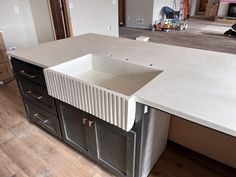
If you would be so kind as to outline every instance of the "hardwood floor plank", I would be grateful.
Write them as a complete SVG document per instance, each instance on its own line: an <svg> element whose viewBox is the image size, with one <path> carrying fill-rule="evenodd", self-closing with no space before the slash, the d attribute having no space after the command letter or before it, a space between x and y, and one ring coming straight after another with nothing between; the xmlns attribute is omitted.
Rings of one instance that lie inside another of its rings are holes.
<svg viewBox="0 0 236 177"><path fill-rule="evenodd" d="M150 37L150 42L172 45L186 47L195 48L205 50L209 50L219 52L229 53L236 54L235 45L236 45L236 41L234 37L226 37L222 34L231 27L228 25L221 25L212 21L208 21L200 19L190 18L187 23L188 23L188 29L182 31L176 30L172 30L169 32L157 32L159 31L154 32L150 30L137 28L121 27L119 31L119 37L134 39L139 36L146 36Z"/></svg>
<svg viewBox="0 0 236 177"><path fill-rule="evenodd" d="M14 137L14 136L11 132L4 128L0 125L0 144L3 143L8 140Z"/></svg>
<svg viewBox="0 0 236 177"><path fill-rule="evenodd" d="M106 173L95 165L96 164L80 155L79 153L70 153L71 149L63 144L58 140L52 142L51 138L47 135L39 128L28 123L22 122L11 129L11 132L17 137L36 154L47 162L47 164L53 168L58 172L59 172L61 176L68 177L90 177L95 175L98 176L107 177L112 176L108 173Z"/></svg>
<svg viewBox="0 0 236 177"><path fill-rule="evenodd" d="M26 119L25 112L22 101L18 101L21 100L21 99L19 95L19 91L16 88L16 83L14 82L12 82L10 86L6 85L0 87L0 125L5 128L7 129L21 122L23 118L24 120Z"/></svg>
<svg viewBox="0 0 236 177"><path fill-rule="evenodd" d="M155 168L154 168L149 176L150 177L176 177L176 176L172 174L172 172L161 168L157 165L156 164Z"/></svg>
<svg viewBox="0 0 236 177"><path fill-rule="evenodd" d="M0 100L5 102L2 102L6 104L9 106L14 107L14 109L18 112L22 113L22 115L25 115L25 112L23 104L19 90L17 86L17 84L15 80L8 84L0 86Z"/></svg>
<svg viewBox="0 0 236 177"><path fill-rule="evenodd" d="M236 169L225 165L221 163L209 158L191 150L184 147L173 142L169 141L168 144L168 148L169 150L174 152L180 156L183 157L187 158L187 159L195 164L197 164L197 168L201 167L202 168L207 169L207 171L211 171L213 174L217 174L218 176L231 177L236 177ZM233 154L233 151L232 152Z"/></svg>
<svg viewBox="0 0 236 177"><path fill-rule="evenodd" d="M28 177L12 160L0 149L0 177Z"/></svg>
<svg viewBox="0 0 236 177"><path fill-rule="evenodd" d="M22 169L22 171L30 177L58 177L61 175L58 173L53 169L43 160L35 154L32 150L22 143L19 139L15 138L13 138L0 145L1 148L8 157L10 157L17 166Z"/></svg>
<svg viewBox="0 0 236 177"><path fill-rule="evenodd" d="M171 172L171 174L175 177L201 177L199 176L208 177L224 177L223 175L216 173L205 166L203 166L195 161L192 160L186 156L184 156L172 148L168 148L163 155L159 162L158 162L156 166L167 172Z"/></svg>

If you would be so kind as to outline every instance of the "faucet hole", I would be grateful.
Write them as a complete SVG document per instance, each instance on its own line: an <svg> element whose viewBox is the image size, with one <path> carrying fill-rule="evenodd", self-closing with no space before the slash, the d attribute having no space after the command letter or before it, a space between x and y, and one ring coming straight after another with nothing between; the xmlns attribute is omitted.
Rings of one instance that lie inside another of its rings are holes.
<svg viewBox="0 0 236 177"><path fill-rule="evenodd" d="M127 58L124 60L128 61L130 59Z"/></svg>
<svg viewBox="0 0 236 177"><path fill-rule="evenodd" d="M153 64L149 64L149 66L153 66Z"/></svg>

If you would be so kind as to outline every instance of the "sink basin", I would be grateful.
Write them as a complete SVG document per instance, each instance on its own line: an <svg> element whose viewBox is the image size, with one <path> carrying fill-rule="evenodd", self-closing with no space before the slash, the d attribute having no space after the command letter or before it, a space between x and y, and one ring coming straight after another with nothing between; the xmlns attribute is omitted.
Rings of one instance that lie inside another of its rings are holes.
<svg viewBox="0 0 236 177"><path fill-rule="evenodd" d="M55 66L50 68L44 69L44 72L49 95L89 113L127 131L131 129L134 123L136 103L133 94L162 72L160 71L149 67L145 67L129 63L126 61L121 61L113 59L110 57L101 56L92 54L88 54L79 58Z"/></svg>

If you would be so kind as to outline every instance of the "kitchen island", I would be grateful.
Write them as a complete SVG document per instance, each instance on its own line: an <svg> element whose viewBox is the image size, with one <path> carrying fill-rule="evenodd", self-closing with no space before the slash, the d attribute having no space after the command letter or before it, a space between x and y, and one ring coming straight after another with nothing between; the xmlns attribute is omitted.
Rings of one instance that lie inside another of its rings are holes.
<svg viewBox="0 0 236 177"><path fill-rule="evenodd" d="M235 107L236 99L236 82L233 81L236 76L236 56L227 54L165 45L141 42L92 34L87 34L81 36L52 42L25 49L9 52L10 56L19 60L41 68L49 68L64 63L91 53L102 56L110 56L114 59L127 62L138 65L161 70L162 72L134 94L137 104L137 110L142 111L136 115L136 121L147 113L150 121L139 125L146 127L145 131L141 132L134 126L139 124L134 122L133 130L139 137L137 139L141 145L151 143L156 139L152 137L148 142L142 142L141 136L148 137L148 135L163 134L151 149L155 152L155 147L158 152L153 159L146 160L150 155L145 155L145 151L137 150L138 156L143 155L143 158L138 157L133 153L137 160L145 160L150 163L147 168L135 167L138 163L126 163L134 165L133 167L123 167L121 161L117 164L110 159L111 164L116 165L125 172L129 168L127 173L116 174L118 175L131 176L145 176L158 158L163 150L167 138L169 113L232 136L236 136L236 121L235 117L236 113ZM59 117L61 121L56 126L59 132L62 128L63 116L62 110L65 103L58 102L55 110L59 110ZM164 130L157 132L145 132L150 125L163 125ZM83 123L91 126L94 122L93 118L86 119L82 116ZM127 161L131 159L135 161L133 157L125 157ZM94 146L93 142L90 138L90 147ZM97 156L96 152L92 150L93 157ZM153 124L154 119L161 121ZM130 134L124 136L130 140ZM31 113L38 118L38 113ZM108 130L116 129L118 127L113 127ZM109 154L104 153L104 158ZM26 92L32 96L32 92ZM154 109L160 110L154 113ZM88 134L85 139L92 135ZM100 121L96 119L97 125ZM33 110L38 108L33 106ZM130 142L137 143L134 141L125 141ZM25 75L30 74L22 72ZM47 86L44 82L42 85ZM56 117L57 113L53 112ZM70 114L69 110L66 114ZM66 133L62 136L66 137Z"/></svg>

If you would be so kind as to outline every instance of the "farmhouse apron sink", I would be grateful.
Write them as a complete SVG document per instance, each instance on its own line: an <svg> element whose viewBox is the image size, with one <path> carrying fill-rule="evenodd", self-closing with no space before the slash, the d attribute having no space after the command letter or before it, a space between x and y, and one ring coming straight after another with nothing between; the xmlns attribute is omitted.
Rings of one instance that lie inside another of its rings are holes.
<svg viewBox="0 0 236 177"><path fill-rule="evenodd" d="M79 58L48 68L44 69L44 74L46 79L46 83L49 95L54 97L73 106L89 113L124 130L129 131L133 126L135 120L136 102L134 94L136 92L148 83L159 74L161 73L161 71L150 67L141 66L129 63L126 61L115 60L108 56L101 56L92 54L88 54Z"/></svg>

